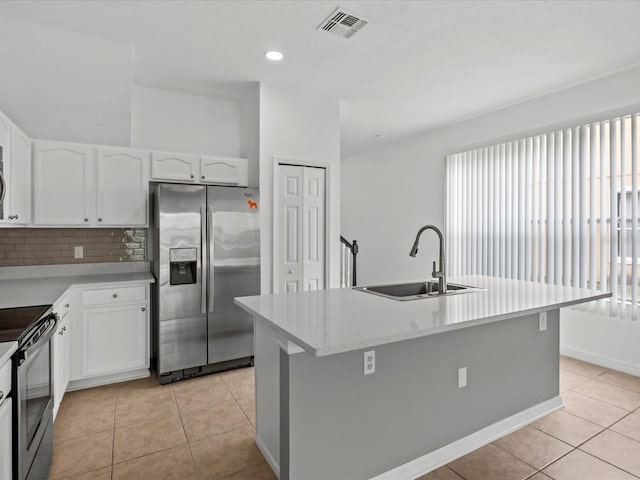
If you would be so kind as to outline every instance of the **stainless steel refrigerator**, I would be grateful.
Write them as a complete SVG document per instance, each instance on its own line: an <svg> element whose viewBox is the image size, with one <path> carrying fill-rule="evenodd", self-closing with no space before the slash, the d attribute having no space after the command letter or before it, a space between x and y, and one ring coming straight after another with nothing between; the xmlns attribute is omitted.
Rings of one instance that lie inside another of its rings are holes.
<svg viewBox="0 0 640 480"><path fill-rule="evenodd" d="M251 364L253 353L253 322L250 316L233 303L233 298L239 296L256 295L260 293L259 202L258 190L252 188L166 184L157 184L152 188L153 220L153 267L156 278L154 292L155 342L158 375L162 384L193 376Z"/></svg>

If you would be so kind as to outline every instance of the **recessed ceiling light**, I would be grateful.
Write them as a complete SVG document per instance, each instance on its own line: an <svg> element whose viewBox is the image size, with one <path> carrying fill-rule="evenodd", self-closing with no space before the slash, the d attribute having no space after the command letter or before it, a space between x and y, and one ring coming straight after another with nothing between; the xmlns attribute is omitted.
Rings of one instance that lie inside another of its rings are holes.
<svg viewBox="0 0 640 480"><path fill-rule="evenodd" d="M269 51L265 53L266 58L273 61L279 61L283 59L283 55L281 52L277 51L273 50L275 51Z"/></svg>

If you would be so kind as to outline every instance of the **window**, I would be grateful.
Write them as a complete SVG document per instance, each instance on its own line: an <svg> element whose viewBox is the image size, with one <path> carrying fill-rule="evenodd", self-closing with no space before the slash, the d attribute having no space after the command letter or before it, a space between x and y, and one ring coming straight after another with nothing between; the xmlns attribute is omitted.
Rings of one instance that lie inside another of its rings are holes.
<svg viewBox="0 0 640 480"><path fill-rule="evenodd" d="M612 314L635 316L640 295L638 280L640 249L640 160L638 152L639 114L560 130L447 156L447 196L446 223L449 269L452 274L480 274L592 289L611 290L615 301L608 304Z"/></svg>
<svg viewBox="0 0 640 480"><path fill-rule="evenodd" d="M632 212L632 191L626 190L624 197L624 207L622 204L623 193L619 191L617 195L618 213L618 224L617 228L618 232L618 263L622 262L623 248L625 252L625 260L626 264L632 264L633 260L632 254L633 248L632 242L635 242L635 247L640 253L640 236L634 233L632 218L628 215L625 222L626 227L623 233L622 229L621 212L623 208L627 213ZM636 192L636 203L640 198L640 192ZM636 215L636 222L640 219Z"/></svg>

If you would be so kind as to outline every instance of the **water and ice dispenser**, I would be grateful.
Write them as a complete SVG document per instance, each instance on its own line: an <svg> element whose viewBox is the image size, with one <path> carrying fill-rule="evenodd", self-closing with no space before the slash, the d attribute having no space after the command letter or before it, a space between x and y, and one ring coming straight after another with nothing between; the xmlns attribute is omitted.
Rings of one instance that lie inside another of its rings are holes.
<svg viewBox="0 0 640 480"><path fill-rule="evenodd" d="M197 281L196 271L197 272L197 248L171 248L169 252L170 254L170 285L174 285L195 284Z"/></svg>

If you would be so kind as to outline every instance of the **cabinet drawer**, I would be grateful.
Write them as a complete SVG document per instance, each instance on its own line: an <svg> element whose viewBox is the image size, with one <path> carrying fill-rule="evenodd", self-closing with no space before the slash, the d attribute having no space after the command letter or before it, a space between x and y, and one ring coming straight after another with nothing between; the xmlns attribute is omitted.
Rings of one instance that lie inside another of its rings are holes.
<svg viewBox="0 0 640 480"><path fill-rule="evenodd" d="M5 400L11 390L11 359L2 366L0 366L0 392L3 392L3 396L0 400L1 405Z"/></svg>
<svg viewBox="0 0 640 480"><path fill-rule="evenodd" d="M146 294L147 288L144 286L119 287L91 290L86 290L82 292L81 302L83 306L100 305L115 305L133 302L142 302L146 301Z"/></svg>

